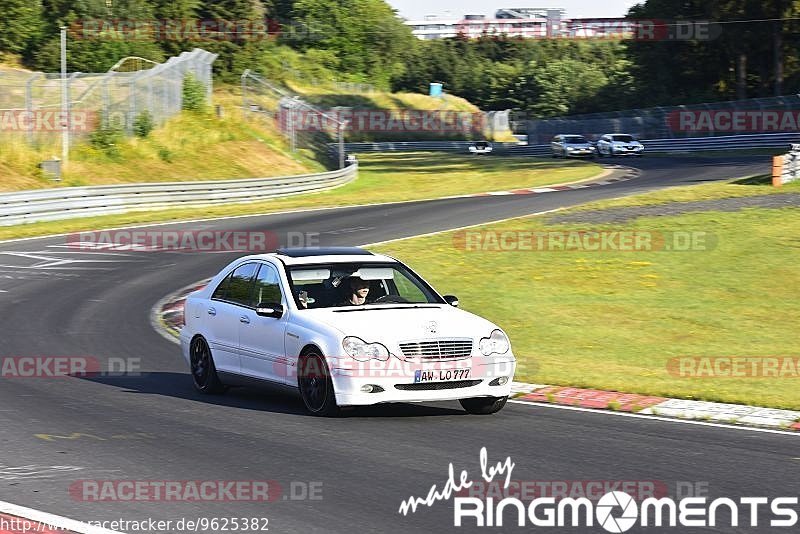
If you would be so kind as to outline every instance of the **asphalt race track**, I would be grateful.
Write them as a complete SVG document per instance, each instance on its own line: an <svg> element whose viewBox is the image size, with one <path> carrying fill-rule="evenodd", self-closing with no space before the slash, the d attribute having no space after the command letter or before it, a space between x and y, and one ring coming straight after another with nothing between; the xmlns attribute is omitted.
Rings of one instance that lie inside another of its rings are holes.
<svg viewBox="0 0 800 534"><path fill-rule="evenodd" d="M364 408L341 420L306 416L300 400L264 390L240 388L221 396L196 395L177 346L152 329L149 315L154 304L168 293L214 274L234 257L230 254L170 252L83 252L66 249L64 236L0 244L0 357L43 356L90 356L104 363L112 359L140 358L142 375L83 378L0 378L0 500L86 521L236 517L269 517L269 532L430 532L454 529L452 502L440 502L403 517L397 510L408 496L425 497L432 484L444 485L450 464L480 477L479 450L486 447L491 464L510 456L515 464L512 479L534 481L655 481L673 491L679 482L707 484L711 496L797 496L800 485L800 439L789 435L676 423L511 403L495 417L466 416L457 403ZM358 245L543 211L598 199L770 171L767 157L691 158L674 157L634 160L642 176L606 186L536 195L492 196L313 211L170 225L159 229L269 230L276 232L320 232L322 245ZM243 481L272 479L283 489L275 502L86 502L69 490L79 480ZM767 526L760 529L726 527L693 530L697 532L775 532ZM298 500L309 485L321 498ZM517 527L503 526L492 531L515 531ZM569 530L605 532L598 527ZM669 532L691 532L686 528L672 528Z"/></svg>

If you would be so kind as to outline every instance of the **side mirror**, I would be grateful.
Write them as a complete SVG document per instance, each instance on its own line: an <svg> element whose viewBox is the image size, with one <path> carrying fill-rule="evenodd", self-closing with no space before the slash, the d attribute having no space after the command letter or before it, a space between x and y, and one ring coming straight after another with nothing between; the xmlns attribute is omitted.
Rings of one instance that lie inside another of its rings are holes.
<svg viewBox="0 0 800 534"><path fill-rule="evenodd" d="M458 307L459 303L459 301L457 297L453 295L444 295L443 297L446 302L450 305L454 307Z"/></svg>
<svg viewBox="0 0 800 534"><path fill-rule="evenodd" d="M257 305L256 310L256 315L263 317L281 318L283 316L284 310L283 306L279 303L272 303L262 302Z"/></svg>

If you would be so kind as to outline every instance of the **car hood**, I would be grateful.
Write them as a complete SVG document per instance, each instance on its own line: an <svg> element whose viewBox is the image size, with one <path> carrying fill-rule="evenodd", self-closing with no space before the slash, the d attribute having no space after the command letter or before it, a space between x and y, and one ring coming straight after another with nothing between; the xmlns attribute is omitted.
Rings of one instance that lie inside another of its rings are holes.
<svg viewBox="0 0 800 534"><path fill-rule="evenodd" d="M616 145L623 146L640 146L641 144L640 142L636 141L625 142L621 141L614 141L613 143L616 147Z"/></svg>
<svg viewBox="0 0 800 534"><path fill-rule="evenodd" d="M592 145L589 143L565 143L566 148L567 147L574 148L592 148Z"/></svg>
<svg viewBox="0 0 800 534"><path fill-rule="evenodd" d="M385 345L393 345L402 341L449 338L468 338L477 339L488 336L492 330L498 327L489 321L473 314L448 305L419 305L415 307L406 305L396 306L386 305L308 310L309 317L324 323L338 330L345 336L356 336L367 342L379 342ZM436 331L432 332L433 323Z"/></svg>

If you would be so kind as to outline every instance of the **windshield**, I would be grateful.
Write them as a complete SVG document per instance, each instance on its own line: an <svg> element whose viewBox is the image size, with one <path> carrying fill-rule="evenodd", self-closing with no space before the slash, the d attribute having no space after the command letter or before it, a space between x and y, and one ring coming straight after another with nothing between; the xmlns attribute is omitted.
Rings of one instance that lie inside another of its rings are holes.
<svg viewBox="0 0 800 534"><path fill-rule="evenodd" d="M340 264L326 264L297 266L288 268L288 274L292 287L292 292L299 309L312 309L362 305L409 304L440 304L444 302L430 287L414 273L402 265L394 263L356 263Z"/></svg>
<svg viewBox="0 0 800 534"><path fill-rule="evenodd" d="M629 143L634 141L633 137L629 135L616 135L612 136L613 140L617 142Z"/></svg>
<svg viewBox="0 0 800 534"><path fill-rule="evenodd" d="M582 136L566 136L564 139L565 143L572 144L586 144L587 140Z"/></svg>

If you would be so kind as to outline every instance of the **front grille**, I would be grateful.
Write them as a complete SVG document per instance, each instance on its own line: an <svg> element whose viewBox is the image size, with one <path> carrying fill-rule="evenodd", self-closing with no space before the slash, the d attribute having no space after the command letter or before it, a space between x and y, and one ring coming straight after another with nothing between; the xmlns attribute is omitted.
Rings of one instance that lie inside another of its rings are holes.
<svg viewBox="0 0 800 534"><path fill-rule="evenodd" d="M464 338L466 339L449 339L429 340L410 342L404 342L399 344L401 351L406 358L418 358L424 361L432 361L449 360L469 357L472 353L473 343L472 339Z"/></svg>
<svg viewBox="0 0 800 534"><path fill-rule="evenodd" d="M478 379L476 380L465 380L445 382L432 382L408 384L395 384L395 388L399 390L412 391L435 390L439 390L465 388L474 386L480 384L482 380Z"/></svg>

